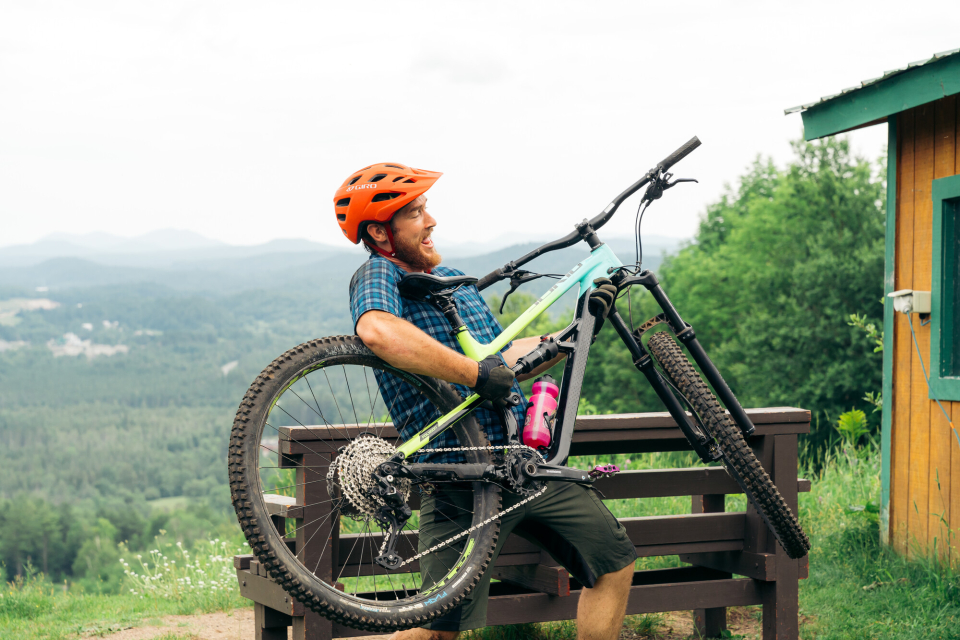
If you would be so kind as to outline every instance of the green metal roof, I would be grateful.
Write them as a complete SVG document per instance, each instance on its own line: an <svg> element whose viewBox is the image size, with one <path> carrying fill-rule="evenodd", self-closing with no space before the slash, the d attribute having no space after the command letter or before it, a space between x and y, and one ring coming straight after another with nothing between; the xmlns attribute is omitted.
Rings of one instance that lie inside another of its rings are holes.
<svg viewBox="0 0 960 640"><path fill-rule="evenodd" d="M878 77L865 80L855 86L812 102L785 110L785 114L801 112L804 126L805 138L809 140L831 135L869 124L884 121L887 116L960 92L960 48L936 54L932 58L911 63L901 68L888 71Z"/></svg>

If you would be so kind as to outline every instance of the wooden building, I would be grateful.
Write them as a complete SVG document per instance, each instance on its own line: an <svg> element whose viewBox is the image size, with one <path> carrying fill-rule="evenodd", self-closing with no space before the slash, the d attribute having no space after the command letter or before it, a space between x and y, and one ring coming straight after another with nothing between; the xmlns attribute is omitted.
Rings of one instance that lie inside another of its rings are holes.
<svg viewBox="0 0 960 640"><path fill-rule="evenodd" d="M949 546L954 559L960 558L960 443L954 426L960 422L960 260L960 99L960 48L907 66L815 102L786 111L802 113L805 139L811 140L886 122L889 139L884 294L906 289L932 292L930 313L896 313L888 297L884 307L881 538L902 552L935 548L944 554Z"/></svg>

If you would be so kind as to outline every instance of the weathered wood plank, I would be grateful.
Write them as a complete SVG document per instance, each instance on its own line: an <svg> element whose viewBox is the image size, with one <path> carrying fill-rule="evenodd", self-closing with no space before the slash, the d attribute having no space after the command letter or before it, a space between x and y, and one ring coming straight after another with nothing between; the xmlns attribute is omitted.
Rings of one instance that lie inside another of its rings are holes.
<svg viewBox="0 0 960 640"><path fill-rule="evenodd" d="M308 425L303 427L283 427L279 428L281 452L290 455L298 455L304 452L320 453L326 456L334 452L339 444L347 437L351 438L374 427L351 425ZM637 434L646 439L661 437L669 439L682 436L668 412L652 412L647 413L592 416L581 416L577 418L574 437L575 441L578 433L583 434L596 431L638 430L643 432L665 430L662 434ZM757 436L768 433L809 433L810 411L787 407L771 408L745 409L757 428ZM378 424L374 428L387 440L397 439L397 433L389 423ZM296 443L310 446L310 450L296 447ZM315 447L310 443L319 443L320 448Z"/></svg>
<svg viewBox="0 0 960 640"><path fill-rule="evenodd" d="M235 555L234 558L234 565L235 569L249 570L251 561L254 557L251 555Z"/></svg>
<svg viewBox="0 0 960 640"><path fill-rule="evenodd" d="M693 609L693 619L694 633L699 637L719 637L727 627L727 614L726 607ZM721 494L707 494L703 495L691 495L691 513L717 513L724 512L726 505L725 496ZM721 568L719 577L726 579L733 578L732 573ZM681 559L687 556L700 556L705 554L700 553L696 554L680 554Z"/></svg>
<svg viewBox="0 0 960 640"><path fill-rule="evenodd" d="M668 611L701 609L725 606L744 606L760 603L759 590L755 581L748 579L720 579L696 582L638 585L631 586L627 609L627 615ZM541 593L531 593L511 595L491 595L488 607L487 623L492 626L528 622L543 622L555 620L567 620L575 618L580 591L571 591L570 597L558 598Z"/></svg>
<svg viewBox="0 0 960 640"><path fill-rule="evenodd" d="M264 494L264 500L268 513L272 516L278 516L284 518L302 518L302 510L295 497L291 497L274 494Z"/></svg>
<svg viewBox="0 0 960 640"><path fill-rule="evenodd" d="M912 354L910 400L911 446L910 475L910 535L923 545L929 544L935 530L932 526L929 506L930 492L930 401L921 363L915 350ZM917 108L916 125L914 203L914 260L913 289L931 291L931 275L932 201L930 193L934 167L935 104L928 104ZM920 354L930 354L929 327L922 327L918 316L912 313L909 319L913 323Z"/></svg>
<svg viewBox="0 0 960 640"><path fill-rule="evenodd" d="M688 468L653 470L630 470L622 471L613 477L600 479L595 482L596 488L601 491L604 500L711 494L737 494L742 492L738 484L727 473L723 467L694 467ZM810 491L810 485L808 480L798 480L797 491Z"/></svg>
<svg viewBox="0 0 960 640"><path fill-rule="evenodd" d="M960 532L960 446L957 446L956 437L951 434L953 441L951 445L951 528L956 532ZM949 404L944 403L947 410L951 413L952 421L955 426L960 422L960 402L953 402ZM955 539L951 551L951 560L953 566L960 567L960 540ZM955 162L956 172L960 175L960 140L955 145ZM956 109L956 130L960 137L960 103Z"/></svg>
<svg viewBox="0 0 960 640"><path fill-rule="evenodd" d="M946 543L949 537L951 478L950 474L951 460L951 447L957 446L950 428L949 422L935 402L928 399L930 415L930 442L929 513L928 536L931 541L936 537L938 553L945 561L950 553ZM955 175L956 135L956 96L950 96L935 102L934 155L934 179ZM938 363L929 362L928 371L931 375ZM940 216L943 212L933 212L931 203L931 228L934 215ZM928 243L931 252L925 259L929 262L932 258L932 243ZM940 278L939 273L930 276ZM923 384L925 394L928 385ZM930 354L929 349L923 353Z"/></svg>
<svg viewBox="0 0 960 640"><path fill-rule="evenodd" d="M695 565L707 567L720 571L727 572L760 580L769 581L776 581L778 556L775 554L761 553L741 552L720 552L685 554L679 554L681 561ZM797 562L800 574L803 578L807 577L809 564L808 555L798 561L788 560L790 562Z"/></svg>
<svg viewBox="0 0 960 640"><path fill-rule="evenodd" d="M490 570L491 578L554 596L565 597L570 595L570 575L563 567L550 567L538 564L536 565L521 565L501 567L495 566Z"/></svg>
<svg viewBox="0 0 960 640"><path fill-rule="evenodd" d="M742 548L742 541L744 533L744 513L734 513L684 514L672 516L658 516L620 519L632 541L639 543L637 550L645 549L649 552L645 555L671 555L682 552L712 551ZM383 571L373 565L374 552L382 545L383 534L367 535L365 544L356 544L357 539L363 534L341 534L339 538L339 562L346 575L370 575L374 571L380 576ZM524 564L536 564L539 560L539 547L517 536L511 535L502 549L497 566ZM418 531L403 531L397 548L403 553L418 547ZM677 550L672 553L665 553L664 545ZM718 550L715 546L709 547L710 543L723 543ZM656 553L649 553L651 547L660 547ZM410 571L418 570L411 565Z"/></svg>
<svg viewBox="0 0 960 640"><path fill-rule="evenodd" d="M254 627L255 629L254 640L287 640L287 628L292 620L291 617L274 610L256 601L254 608Z"/></svg>
<svg viewBox="0 0 960 640"><path fill-rule="evenodd" d="M956 437L951 433L952 442L950 447L951 453L951 508L950 517L951 529L955 532L960 532L960 447L956 442ZM954 567L960 567L960 541L955 534L950 551L950 561ZM951 402L944 405L951 414L952 421L955 426L960 422L960 402ZM960 108L958 108L958 124L960 124ZM960 145L958 145L958 156L960 156ZM958 167L960 167L960 157L958 157Z"/></svg>
<svg viewBox="0 0 960 640"><path fill-rule="evenodd" d="M262 604L282 613L293 616L304 616L304 607L300 602L290 596L277 584L269 579L244 570L237 570L237 575L241 595L246 598Z"/></svg>
<svg viewBox="0 0 960 640"><path fill-rule="evenodd" d="M626 612L631 615L636 614L728 606L746 606L760 603L761 597L757 582L750 579L717 579L718 572L696 567L686 567L675 569L640 571L635 574ZM489 626L572 619L576 617L576 611L581 588L571 589L569 597L560 598L542 593L533 593L508 583L500 582L491 585L487 620ZM353 637L368 634L334 624L333 631L334 637Z"/></svg>
<svg viewBox="0 0 960 640"><path fill-rule="evenodd" d="M909 534L910 413L911 353L913 348L907 317L897 312L894 318L893 416L892 420L891 495L890 529L894 548L901 553L905 553L908 545ZM909 110L898 115L897 200L897 221L895 263L895 290L913 288L913 190L914 184L915 110Z"/></svg>

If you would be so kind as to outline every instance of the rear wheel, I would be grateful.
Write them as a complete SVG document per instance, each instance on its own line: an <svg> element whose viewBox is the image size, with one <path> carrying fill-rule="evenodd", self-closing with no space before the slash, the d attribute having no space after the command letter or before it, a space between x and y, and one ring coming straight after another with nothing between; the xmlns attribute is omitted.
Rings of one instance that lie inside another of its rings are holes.
<svg viewBox="0 0 960 640"><path fill-rule="evenodd" d="M478 583L491 558L499 531L500 488L490 483L467 483L445 490L459 492L457 540L434 540L418 531L418 513L405 524L396 550L405 564L388 571L373 561L383 548L385 533L373 515L383 500L366 492L372 470L394 453L400 440L386 424L402 405L440 416L461 403L459 394L446 383L398 371L374 355L355 335L312 340L282 354L257 377L243 398L232 429L228 460L232 498L238 519L255 556L276 583L307 606L329 618L354 628L384 632L419 626L452 610ZM451 428L460 446L474 449L463 452L467 463L491 463L490 444L473 416L467 416ZM378 382L390 376L407 384L407 393L385 397ZM408 483L400 488L416 506L420 486ZM429 576L426 566L444 568ZM282 534L271 519L286 526ZM442 499L433 495L431 505Z"/></svg>
<svg viewBox="0 0 960 640"><path fill-rule="evenodd" d="M715 438L723 455L723 462L728 472L740 485L751 502L789 556L795 559L805 556L810 548L810 544L797 519L744 439L741 430L724 411L706 384L688 360L679 346L667 332L657 332L649 339L648 347L669 378L694 408L695 417L711 436Z"/></svg>

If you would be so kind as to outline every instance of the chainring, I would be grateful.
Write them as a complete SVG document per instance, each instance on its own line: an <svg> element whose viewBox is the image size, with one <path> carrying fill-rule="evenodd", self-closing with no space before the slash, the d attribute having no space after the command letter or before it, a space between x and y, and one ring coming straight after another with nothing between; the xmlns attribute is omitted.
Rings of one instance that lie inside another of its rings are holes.
<svg viewBox="0 0 960 640"><path fill-rule="evenodd" d="M534 449L526 447L516 449L512 449L505 455L505 479L509 489L522 497L527 497L535 495L545 487L545 481L531 479L523 474L523 466L532 461L536 465L545 464L543 457Z"/></svg>

